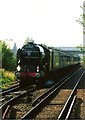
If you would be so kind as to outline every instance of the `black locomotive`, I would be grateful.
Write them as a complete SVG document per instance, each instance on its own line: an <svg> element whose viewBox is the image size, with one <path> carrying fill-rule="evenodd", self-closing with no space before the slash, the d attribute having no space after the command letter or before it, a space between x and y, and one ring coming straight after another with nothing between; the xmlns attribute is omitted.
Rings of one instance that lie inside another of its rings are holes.
<svg viewBox="0 0 85 120"><path fill-rule="evenodd" d="M29 81L29 83L32 79L32 82L35 82L36 79L39 80L39 78L45 78L48 73L52 71L55 71L56 69L60 69L65 67L80 63L80 57L78 55L74 55L67 52L64 52L60 50L53 48L49 48L45 46L38 44L33 43L35 42L29 42L20 49L18 49L17 54L17 68L16 77L21 80L19 81L22 83L26 81Z"/></svg>

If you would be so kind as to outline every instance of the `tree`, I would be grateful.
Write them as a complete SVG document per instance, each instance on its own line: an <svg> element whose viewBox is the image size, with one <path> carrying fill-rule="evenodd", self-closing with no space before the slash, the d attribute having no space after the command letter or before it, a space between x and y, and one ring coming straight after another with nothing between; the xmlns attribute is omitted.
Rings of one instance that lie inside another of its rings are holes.
<svg viewBox="0 0 85 120"><path fill-rule="evenodd" d="M2 55L1 60L0 58L0 62L2 62L2 68L4 68L6 70L15 70L16 64L16 59L11 49L9 48L8 47L4 41L3 43L0 39L0 52ZM0 67L1 67L1 66L0 65Z"/></svg>
<svg viewBox="0 0 85 120"><path fill-rule="evenodd" d="M82 47L83 53L83 60L85 64L85 0L83 3L83 8L81 5L82 11L83 9L83 14L79 16L81 17L77 20L75 21L79 22L79 25L80 23L83 27L83 49Z"/></svg>
<svg viewBox="0 0 85 120"><path fill-rule="evenodd" d="M85 26L85 0L83 3L83 8L81 5L82 11L83 9L83 14L79 16L81 17L77 20L76 21L80 23L78 24L81 24L84 28Z"/></svg>

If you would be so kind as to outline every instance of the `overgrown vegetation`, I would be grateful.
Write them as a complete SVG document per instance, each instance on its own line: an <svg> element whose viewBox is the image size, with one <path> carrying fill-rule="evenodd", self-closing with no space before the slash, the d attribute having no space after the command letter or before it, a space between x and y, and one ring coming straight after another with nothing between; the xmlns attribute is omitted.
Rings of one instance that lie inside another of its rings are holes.
<svg viewBox="0 0 85 120"><path fill-rule="evenodd" d="M15 78L14 72L16 68L16 57L13 52L8 46L6 43L6 42L0 40L0 89L7 88L12 81L14 81L14 76Z"/></svg>
<svg viewBox="0 0 85 120"><path fill-rule="evenodd" d="M14 81L15 76L13 72L5 71L5 69L0 69L0 89L4 89L10 86L9 85L9 84Z"/></svg>

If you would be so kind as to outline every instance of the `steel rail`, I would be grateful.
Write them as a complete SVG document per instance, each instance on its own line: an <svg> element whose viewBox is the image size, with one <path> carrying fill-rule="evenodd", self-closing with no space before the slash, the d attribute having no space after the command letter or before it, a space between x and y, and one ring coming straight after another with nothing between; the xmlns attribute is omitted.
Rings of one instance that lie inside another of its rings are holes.
<svg viewBox="0 0 85 120"><path fill-rule="evenodd" d="M5 111L4 113L2 117L4 120L10 108L10 106L9 104L5 110Z"/></svg>
<svg viewBox="0 0 85 120"><path fill-rule="evenodd" d="M70 106L69 110L67 114L66 119L68 119L70 115L73 108L76 101L77 95L75 95Z"/></svg>

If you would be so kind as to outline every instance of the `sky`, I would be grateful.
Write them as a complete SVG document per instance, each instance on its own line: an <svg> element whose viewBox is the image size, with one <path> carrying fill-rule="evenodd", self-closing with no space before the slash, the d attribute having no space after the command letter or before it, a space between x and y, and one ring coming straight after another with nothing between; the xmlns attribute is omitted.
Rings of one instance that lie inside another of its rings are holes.
<svg viewBox="0 0 85 120"><path fill-rule="evenodd" d="M82 6L83 6L83 0L0 0L0 38L1 40L12 39L13 41L9 41L12 46L12 42L16 42L18 48L22 46L24 42L27 37L32 38L35 42L36 43L42 43L48 45L46 46L62 47L60 46L67 47L74 47L83 44L83 29L81 25L77 22L76 21L80 16L83 12L83 10L79 7Z"/></svg>

